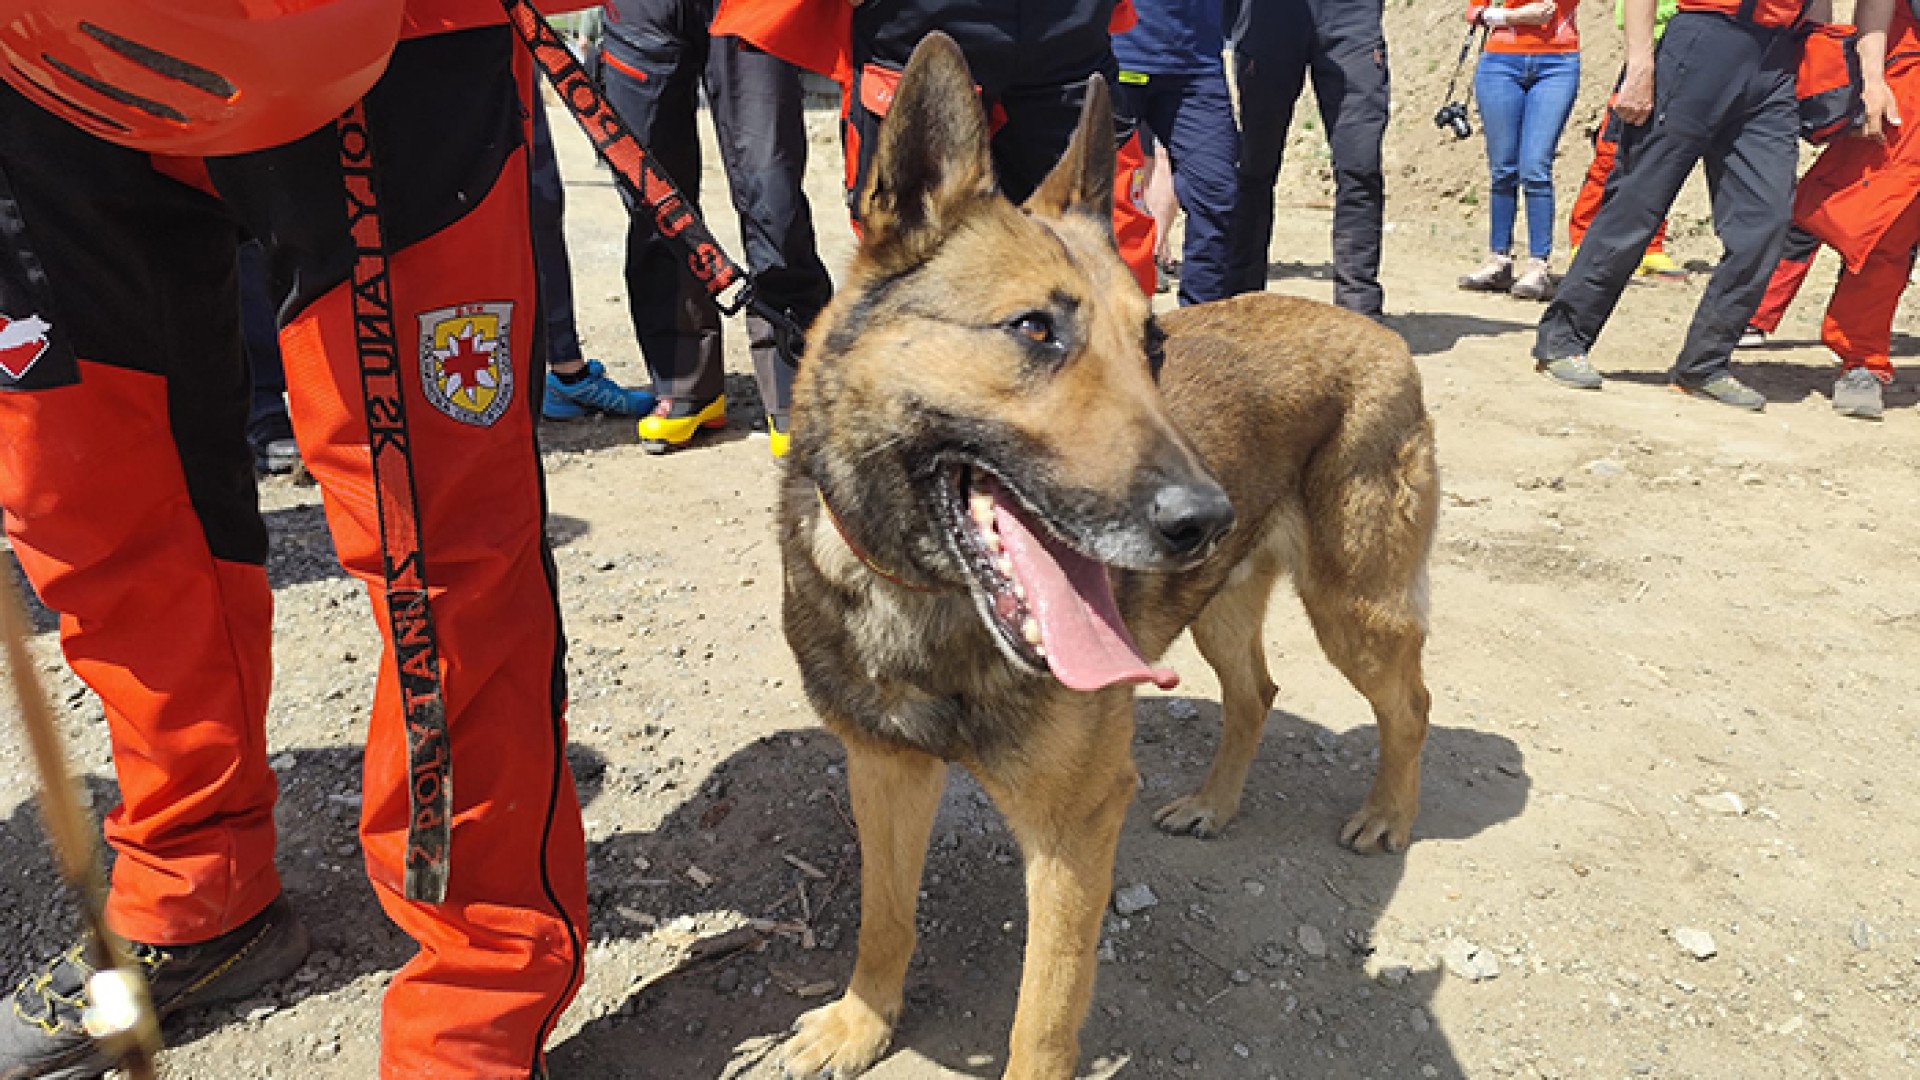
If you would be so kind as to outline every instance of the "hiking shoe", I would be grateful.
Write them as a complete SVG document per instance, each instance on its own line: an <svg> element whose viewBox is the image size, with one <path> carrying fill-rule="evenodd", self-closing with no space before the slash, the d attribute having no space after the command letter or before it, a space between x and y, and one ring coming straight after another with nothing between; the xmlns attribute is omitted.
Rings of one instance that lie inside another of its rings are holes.
<svg viewBox="0 0 1920 1080"><path fill-rule="evenodd" d="M281 896L259 914L235 930L205 943L185 946L155 946L130 942L129 950L145 975L156 1012L162 1019L176 1012L246 997L263 987L297 971L311 947L310 934ZM88 1080L105 1075L113 1063L100 1054L82 1026L86 981L95 971L86 959L88 942L83 939L36 971L27 975L0 1009L0 1080L48 1078L55 1080Z"/></svg>
<svg viewBox="0 0 1920 1080"><path fill-rule="evenodd" d="M1511 295L1522 300L1547 301L1552 299L1557 286L1545 260L1534 259L1529 261L1526 270L1512 282L1508 290Z"/></svg>
<svg viewBox="0 0 1920 1080"><path fill-rule="evenodd" d="M256 472L265 475L283 475L293 472L300 463L298 447L293 435L290 419L285 408L266 412L249 421L247 432L248 441L253 452Z"/></svg>
<svg viewBox="0 0 1920 1080"><path fill-rule="evenodd" d="M1569 357L1537 361L1536 370L1560 385L1572 389L1599 390L1603 384L1603 377L1590 363L1583 354Z"/></svg>
<svg viewBox="0 0 1920 1080"><path fill-rule="evenodd" d="M1877 420L1883 417L1883 385L1880 379L1865 367L1854 367L1846 370L1834 385L1832 404L1834 410L1844 416Z"/></svg>
<svg viewBox="0 0 1920 1080"><path fill-rule="evenodd" d="M1646 250L1643 255L1636 272L1643 276L1669 278L1685 278L1686 271L1666 252L1658 250Z"/></svg>
<svg viewBox="0 0 1920 1080"><path fill-rule="evenodd" d="M726 426L726 402L723 394L706 403L663 398L658 401L651 413L640 420L637 427L642 448L649 453L659 454L686 444L702 429L720 429Z"/></svg>
<svg viewBox="0 0 1920 1080"><path fill-rule="evenodd" d="M1706 398L1725 405L1750 411L1759 412L1765 410L1766 397L1729 374L1722 374L1696 386L1678 382L1673 383L1675 389L1690 396Z"/></svg>
<svg viewBox="0 0 1920 1080"><path fill-rule="evenodd" d="M1514 285L1513 262L1508 256L1492 255L1480 268L1458 278L1458 285L1462 290L1486 292L1506 292Z"/></svg>
<svg viewBox="0 0 1920 1080"><path fill-rule="evenodd" d="M1768 335L1766 331L1750 324L1745 328L1737 342L1736 347L1742 349L1750 349L1764 347L1768 341Z"/></svg>
<svg viewBox="0 0 1920 1080"><path fill-rule="evenodd" d="M541 412L545 419L556 421L577 419L593 414L627 417L643 417L655 407L655 396L650 390L623 388L608 377L600 361L587 361L583 377L570 383L551 371L547 374Z"/></svg>

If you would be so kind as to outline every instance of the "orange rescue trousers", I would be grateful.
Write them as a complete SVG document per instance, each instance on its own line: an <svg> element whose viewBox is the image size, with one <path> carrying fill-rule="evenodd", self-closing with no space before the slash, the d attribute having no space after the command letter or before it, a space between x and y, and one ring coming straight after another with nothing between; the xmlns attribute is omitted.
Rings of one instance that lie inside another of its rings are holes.
<svg viewBox="0 0 1920 1080"><path fill-rule="evenodd" d="M62 649L105 706L122 800L105 821L116 854L108 919L127 938L155 944L195 944L240 926L281 891L274 864L276 783L267 740L272 602L245 427L249 392L236 312L235 245L243 229L266 240L280 309L291 412L303 459L319 483L340 563L364 584L386 635L381 545L348 285L347 208L334 129L263 154L201 162L158 162L82 135L7 92L0 104L0 188L22 211L0 228L0 317L47 329L43 354L0 367L0 497L12 546L42 600L60 613ZM503 26L405 40L366 103L391 253L390 290L450 739L453 809L450 883L444 904L412 903L401 894L409 803L407 739L387 640L365 747L360 846L379 904L420 946L387 988L381 1026L381 1077L523 1080L541 1070L544 1042L580 983L586 916L584 845L576 793L564 754L564 647L544 529L545 495L534 431L544 358L530 245L526 118L533 103L530 61ZM324 912L307 912L324 942Z"/></svg>

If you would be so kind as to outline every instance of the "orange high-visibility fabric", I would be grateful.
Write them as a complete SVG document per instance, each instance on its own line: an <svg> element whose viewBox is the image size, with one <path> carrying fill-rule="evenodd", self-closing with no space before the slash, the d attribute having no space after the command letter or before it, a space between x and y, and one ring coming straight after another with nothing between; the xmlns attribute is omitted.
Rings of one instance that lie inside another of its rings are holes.
<svg viewBox="0 0 1920 1080"><path fill-rule="evenodd" d="M574 786L564 755L560 624L544 537L545 499L535 435L537 293L530 243L527 149L449 145L436 153L502 154L500 171L449 223L392 255L388 278L415 474L419 527L441 664L452 765L451 875L444 904L411 903L402 894L408 802L407 737L384 608L381 549L349 286L343 282L308 305L281 333L290 405L303 460L319 482L340 564L367 586L383 641L365 753L360 830L365 866L382 907L421 947L389 983L382 1012L380 1074L384 1080L524 1080L536 1071L552 1027L580 985L586 920L584 838ZM241 925L281 891L273 866L275 781L265 744L272 597L261 565L214 557L208 522L189 498L187 443L208 433L178 427L179 402L247 392L238 364L237 311L227 309L236 367L231 385L155 374L215 335L212 318L155 310L150 355L81 358L82 381L52 390L0 393L0 497L14 549L41 597L62 613L63 645L76 672L99 693L106 711L123 801L107 818L107 836L118 851L107 917L127 937L163 945L201 942ZM487 426L460 421L426 399L421 340L426 314L465 303L505 307L504 344L515 386L507 409ZM35 244L91 244L90 250L116 250L116 229L149 227L202 254L238 231L208 198L200 216L186 216L156 196L147 221L130 205L99 236L72 236L57 213L36 215ZM231 267L202 256L181 264L170 289L129 287L125 306L231 290ZM145 313L95 310L109 301L69 287L57 323L75 326ZM531 58L516 46L511 61L521 116L533 107ZM147 198L165 179L127 176L126 199ZM338 212L347 195L319 184L317 216ZM387 190L407 190L394 169ZM383 101L395 113L414 99Z"/></svg>
<svg viewBox="0 0 1920 1080"><path fill-rule="evenodd" d="M1866 367L1884 381L1891 381L1895 370L1890 357L1892 327L1899 301L1909 281L1915 247L1920 244L1920 200L1913 200L1888 228L1858 268L1844 267L1823 319L1822 339L1847 368Z"/></svg>
<svg viewBox="0 0 1920 1080"><path fill-rule="evenodd" d="M1616 162L1618 143L1618 120L1609 113L1594 141L1594 154L1577 195L1568 222L1569 244L1578 247L1603 201L1606 182ZM1645 250L1649 252L1662 252L1668 223L1663 219Z"/></svg>
<svg viewBox="0 0 1920 1080"><path fill-rule="evenodd" d="M422 948L389 983L382 1014L382 1080L449 1077L521 1080L579 982L585 921L584 840L572 779L563 754L565 727L554 692L560 628L543 543L544 493L533 428L535 276L529 242L527 169L524 146L514 151L487 196L455 224L392 256L389 271L404 364L418 369L420 314L464 303L507 300L513 304L507 346L521 399L490 427L456 421L428 403L419 376L404 380L419 505L419 523L440 653L450 744L454 808L448 900L436 906L404 899L403 884L408 802L407 737L389 643L383 654L366 749L360 835L368 873L383 908ZM386 631L379 524L371 481L350 296L344 284L319 300L281 332L290 406L306 467L320 481L340 563L368 586L378 623ZM531 64L522 50L515 61L523 92L530 89Z"/></svg>
<svg viewBox="0 0 1920 1080"><path fill-rule="evenodd" d="M271 666L268 640L273 605L263 567L216 559L190 498L169 415L167 378L82 360L82 383L46 391L0 394L0 499L14 552L43 601L61 613L61 646L72 668L100 697L108 723L122 802L105 817L105 833L117 852L107 910L110 925L130 939L159 944L192 944L216 937L259 913L281 890L273 863L275 779L266 756L264 725Z"/></svg>
<svg viewBox="0 0 1920 1080"><path fill-rule="evenodd" d="M1906 3L1897 3L1888 35L1887 81L1905 123L1888 127L1885 143L1844 135L1830 144L1801 179L1794 202L1794 222L1839 252L1848 267L1858 272L1920 192L1920 125L1909 118L1920 116L1920 29Z"/></svg>

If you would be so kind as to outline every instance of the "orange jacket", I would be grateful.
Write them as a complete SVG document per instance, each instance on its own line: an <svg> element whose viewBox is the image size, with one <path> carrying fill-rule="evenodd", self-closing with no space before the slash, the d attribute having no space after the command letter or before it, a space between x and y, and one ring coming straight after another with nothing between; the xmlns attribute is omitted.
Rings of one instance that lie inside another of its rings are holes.
<svg viewBox="0 0 1920 1080"><path fill-rule="evenodd" d="M828 76L845 87L852 81L851 24L853 4L846 0L722 0L709 29L714 36L736 36L799 67ZM1131 0L1117 0L1110 23L1110 33L1122 33L1138 21Z"/></svg>
<svg viewBox="0 0 1920 1080"><path fill-rule="evenodd" d="M1850 270L1859 271L1886 231L1920 194L1920 102L1920 28L1906 3L1897 3L1888 36L1887 79L1902 118L1915 118L1890 128L1885 143L1851 135L1841 136L1828 146L1800 181L1794 204L1794 221L1840 253Z"/></svg>
<svg viewBox="0 0 1920 1080"><path fill-rule="evenodd" d="M486 25L500 24L506 20L500 0L407 0L400 37L407 39ZM594 6L597 0L540 0L538 7L542 14L549 15L579 10Z"/></svg>

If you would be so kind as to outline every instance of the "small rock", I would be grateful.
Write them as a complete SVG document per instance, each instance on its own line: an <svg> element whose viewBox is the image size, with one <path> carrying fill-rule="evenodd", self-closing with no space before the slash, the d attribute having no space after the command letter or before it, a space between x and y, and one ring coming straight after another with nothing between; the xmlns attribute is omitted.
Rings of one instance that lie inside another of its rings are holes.
<svg viewBox="0 0 1920 1080"><path fill-rule="evenodd" d="M1868 923L1863 918L1855 918L1850 930L1850 939L1856 948L1863 951L1870 950L1872 946L1872 932Z"/></svg>
<svg viewBox="0 0 1920 1080"><path fill-rule="evenodd" d="M1692 928L1677 928L1671 931L1670 935L1675 944L1697 960L1707 960L1717 955L1717 946L1711 934L1704 930Z"/></svg>
<svg viewBox="0 0 1920 1080"><path fill-rule="evenodd" d="M1263 882L1253 879L1243 880L1243 888L1248 895L1256 897L1260 896L1266 891L1266 886Z"/></svg>
<svg viewBox="0 0 1920 1080"><path fill-rule="evenodd" d="M1624 466L1618 461L1606 458L1601 458L1587 463L1583 468L1588 473L1596 477L1607 478L1618 476L1624 472Z"/></svg>
<svg viewBox="0 0 1920 1080"><path fill-rule="evenodd" d="M1175 698L1167 701L1165 707L1167 713L1170 718L1180 721L1189 721L1197 719L1199 714L1196 706L1191 700L1183 698Z"/></svg>
<svg viewBox="0 0 1920 1080"><path fill-rule="evenodd" d="M1252 981L1252 976L1250 972L1244 969L1235 969L1231 972L1230 977L1232 982L1239 985L1246 985Z"/></svg>
<svg viewBox="0 0 1920 1080"><path fill-rule="evenodd" d="M1172 1049L1171 1056L1176 1063L1184 1065L1191 1064L1194 1060L1194 1052L1191 1047L1184 1044L1179 1044Z"/></svg>
<svg viewBox="0 0 1920 1080"><path fill-rule="evenodd" d="M722 994L730 994L737 990L741 982L741 975L739 969L735 967L726 967L721 970L715 981L715 990Z"/></svg>
<svg viewBox="0 0 1920 1080"><path fill-rule="evenodd" d="M1409 1011L1408 1019L1409 1025L1414 1032L1423 1034L1431 1030L1431 1021L1424 1008L1416 1007Z"/></svg>
<svg viewBox="0 0 1920 1080"><path fill-rule="evenodd" d="M1733 816L1740 816L1746 814L1746 808L1740 797L1732 791L1722 791L1714 794L1697 796L1694 800L1697 806L1711 813Z"/></svg>
<svg viewBox="0 0 1920 1080"><path fill-rule="evenodd" d="M1405 984L1410 977L1411 969L1409 965L1402 964L1384 965L1379 971L1377 977L1382 984L1391 987L1399 987Z"/></svg>
<svg viewBox="0 0 1920 1080"><path fill-rule="evenodd" d="M1113 900L1113 906L1117 914L1128 917L1156 906L1159 901L1149 886L1143 883L1139 883L1116 890Z"/></svg>
<svg viewBox="0 0 1920 1080"><path fill-rule="evenodd" d="M1495 978L1501 973L1499 959L1489 951L1465 939L1455 938L1450 940L1442 950L1442 961L1449 973L1470 982L1477 982Z"/></svg>
<svg viewBox="0 0 1920 1080"><path fill-rule="evenodd" d="M1296 930L1296 940L1303 953L1314 959L1325 959L1328 952L1327 943L1321 931L1312 925L1303 924Z"/></svg>

